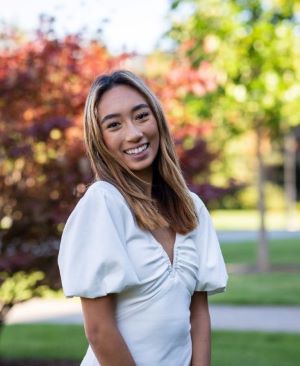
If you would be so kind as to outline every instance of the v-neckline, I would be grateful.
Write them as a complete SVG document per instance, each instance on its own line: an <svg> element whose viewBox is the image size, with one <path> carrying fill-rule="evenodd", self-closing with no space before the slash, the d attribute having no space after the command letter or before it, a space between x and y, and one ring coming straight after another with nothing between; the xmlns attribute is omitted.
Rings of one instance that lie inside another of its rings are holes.
<svg viewBox="0 0 300 366"><path fill-rule="evenodd" d="M165 257L166 257L171 268L173 268L175 263L176 257L176 246L178 239L179 235L176 231L175 233L175 237L173 245L172 255L173 257L171 262L171 259L167 252L163 246L154 236L151 232L152 231L147 231L147 232L152 240L158 245L162 252Z"/></svg>

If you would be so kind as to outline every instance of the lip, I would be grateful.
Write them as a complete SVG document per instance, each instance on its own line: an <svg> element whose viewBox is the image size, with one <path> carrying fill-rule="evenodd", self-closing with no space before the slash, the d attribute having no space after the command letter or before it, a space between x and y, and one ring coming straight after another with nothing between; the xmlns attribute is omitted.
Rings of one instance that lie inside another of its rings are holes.
<svg viewBox="0 0 300 366"><path fill-rule="evenodd" d="M134 149L141 147L145 145L147 145L146 149L142 152L140 153L142 153L147 150L150 144L149 142L145 142L145 143L140 144L136 146L132 147L129 148L124 150L123 152L126 153L126 151Z"/></svg>

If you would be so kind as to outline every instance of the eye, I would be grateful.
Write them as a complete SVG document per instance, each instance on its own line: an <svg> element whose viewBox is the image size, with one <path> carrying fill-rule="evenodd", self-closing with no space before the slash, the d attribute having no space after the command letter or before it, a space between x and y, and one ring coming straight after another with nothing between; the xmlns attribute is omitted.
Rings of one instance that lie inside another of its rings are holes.
<svg viewBox="0 0 300 366"><path fill-rule="evenodd" d="M136 115L136 119L141 120L146 119L149 115L150 113L147 111L143 111L145 112L142 112Z"/></svg>
<svg viewBox="0 0 300 366"><path fill-rule="evenodd" d="M107 126L108 129L114 129L118 127L120 123L116 121L115 121L108 123Z"/></svg>

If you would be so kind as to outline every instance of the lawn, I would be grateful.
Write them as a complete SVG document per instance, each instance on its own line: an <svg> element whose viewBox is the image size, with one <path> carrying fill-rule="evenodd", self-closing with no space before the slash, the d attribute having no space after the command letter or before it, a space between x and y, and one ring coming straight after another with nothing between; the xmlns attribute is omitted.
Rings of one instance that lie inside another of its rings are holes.
<svg viewBox="0 0 300 366"><path fill-rule="evenodd" d="M276 365L285 366L297 365L300 358L300 335L279 334L269 333L239 332L219 332L213 332L213 359L212 366L272 366ZM70 359L80 361L85 352L87 345L82 327L77 325L48 325L37 324L35 325L10 325L5 327L1 337L1 355L3 359L11 358L28 359Z"/></svg>
<svg viewBox="0 0 300 366"><path fill-rule="evenodd" d="M87 342L84 333L83 327L79 325L33 324L18 324L5 326L0 339L0 354L2 358L47 359L61 359L80 360L83 356L87 347Z"/></svg>
<svg viewBox="0 0 300 366"><path fill-rule="evenodd" d="M294 305L300 306L300 278L299 273L274 273L254 274L230 274L226 292L209 297L210 303L217 303L241 305Z"/></svg>
<svg viewBox="0 0 300 366"><path fill-rule="evenodd" d="M299 364L300 356L300 335L281 334L277 333L239 332L222 332L224 331L213 332L213 341L212 366L295 366Z"/></svg>
<svg viewBox="0 0 300 366"><path fill-rule="evenodd" d="M282 239L280 240L271 240L269 244L270 255L270 259L272 264L299 264L300 267L300 239ZM245 242L241 243L235 242L237 243L224 243L222 246L222 250L226 263L235 263L256 264L256 258L257 244L254 242Z"/></svg>
<svg viewBox="0 0 300 366"><path fill-rule="evenodd" d="M213 219L214 224L217 230L257 230L259 226L259 214L257 210L212 210L210 212ZM266 214L266 226L268 230L286 230L287 226L287 217L285 211L268 211ZM297 212L298 216L298 221L300 224L300 212L299 208Z"/></svg>
<svg viewBox="0 0 300 366"><path fill-rule="evenodd" d="M266 305L300 305L300 271L286 272L273 271L269 273L246 273L248 274L229 273L229 278L227 292L209 297L211 303L220 303L241 305L245 304ZM300 243L298 239L291 239L287 240L274 240L270 242L270 257L272 265L287 265L291 264L300 266ZM226 263L230 269L232 264L245 264L247 265L256 263L256 243L235 243L229 244L227 243L222 245L222 250Z"/></svg>

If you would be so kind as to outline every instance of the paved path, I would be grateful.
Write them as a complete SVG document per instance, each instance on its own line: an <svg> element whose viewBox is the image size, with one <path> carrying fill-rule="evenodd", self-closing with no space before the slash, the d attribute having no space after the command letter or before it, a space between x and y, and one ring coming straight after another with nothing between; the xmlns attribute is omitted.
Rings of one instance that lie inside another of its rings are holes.
<svg viewBox="0 0 300 366"><path fill-rule="evenodd" d="M211 305L210 309L212 324L212 328L217 330L232 330L281 332L296 333L300 333L300 307L247 306L235 306ZM81 313L80 301L78 299L58 300L53 299L49 300L34 299L23 304L16 305L8 315L8 324L19 323L31 323L35 322L69 324L82 324L83 321Z"/></svg>
<svg viewBox="0 0 300 366"><path fill-rule="evenodd" d="M211 307L211 316L213 329L228 330L239 330L256 331L254 330L262 331L296 333L300 333L300 307L284 306L285 307L277 306L235 306L215 305Z"/></svg>
<svg viewBox="0 0 300 366"><path fill-rule="evenodd" d="M257 240L258 236L258 232L256 231L248 231L244 230L240 231L227 231L219 230L217 231L218 237L221 243L232 242L254 241ZM267 235L269 239L282 239L299 238L299 245L300 243L300 231L276 231L272 230L267 232Z"/></svg>

